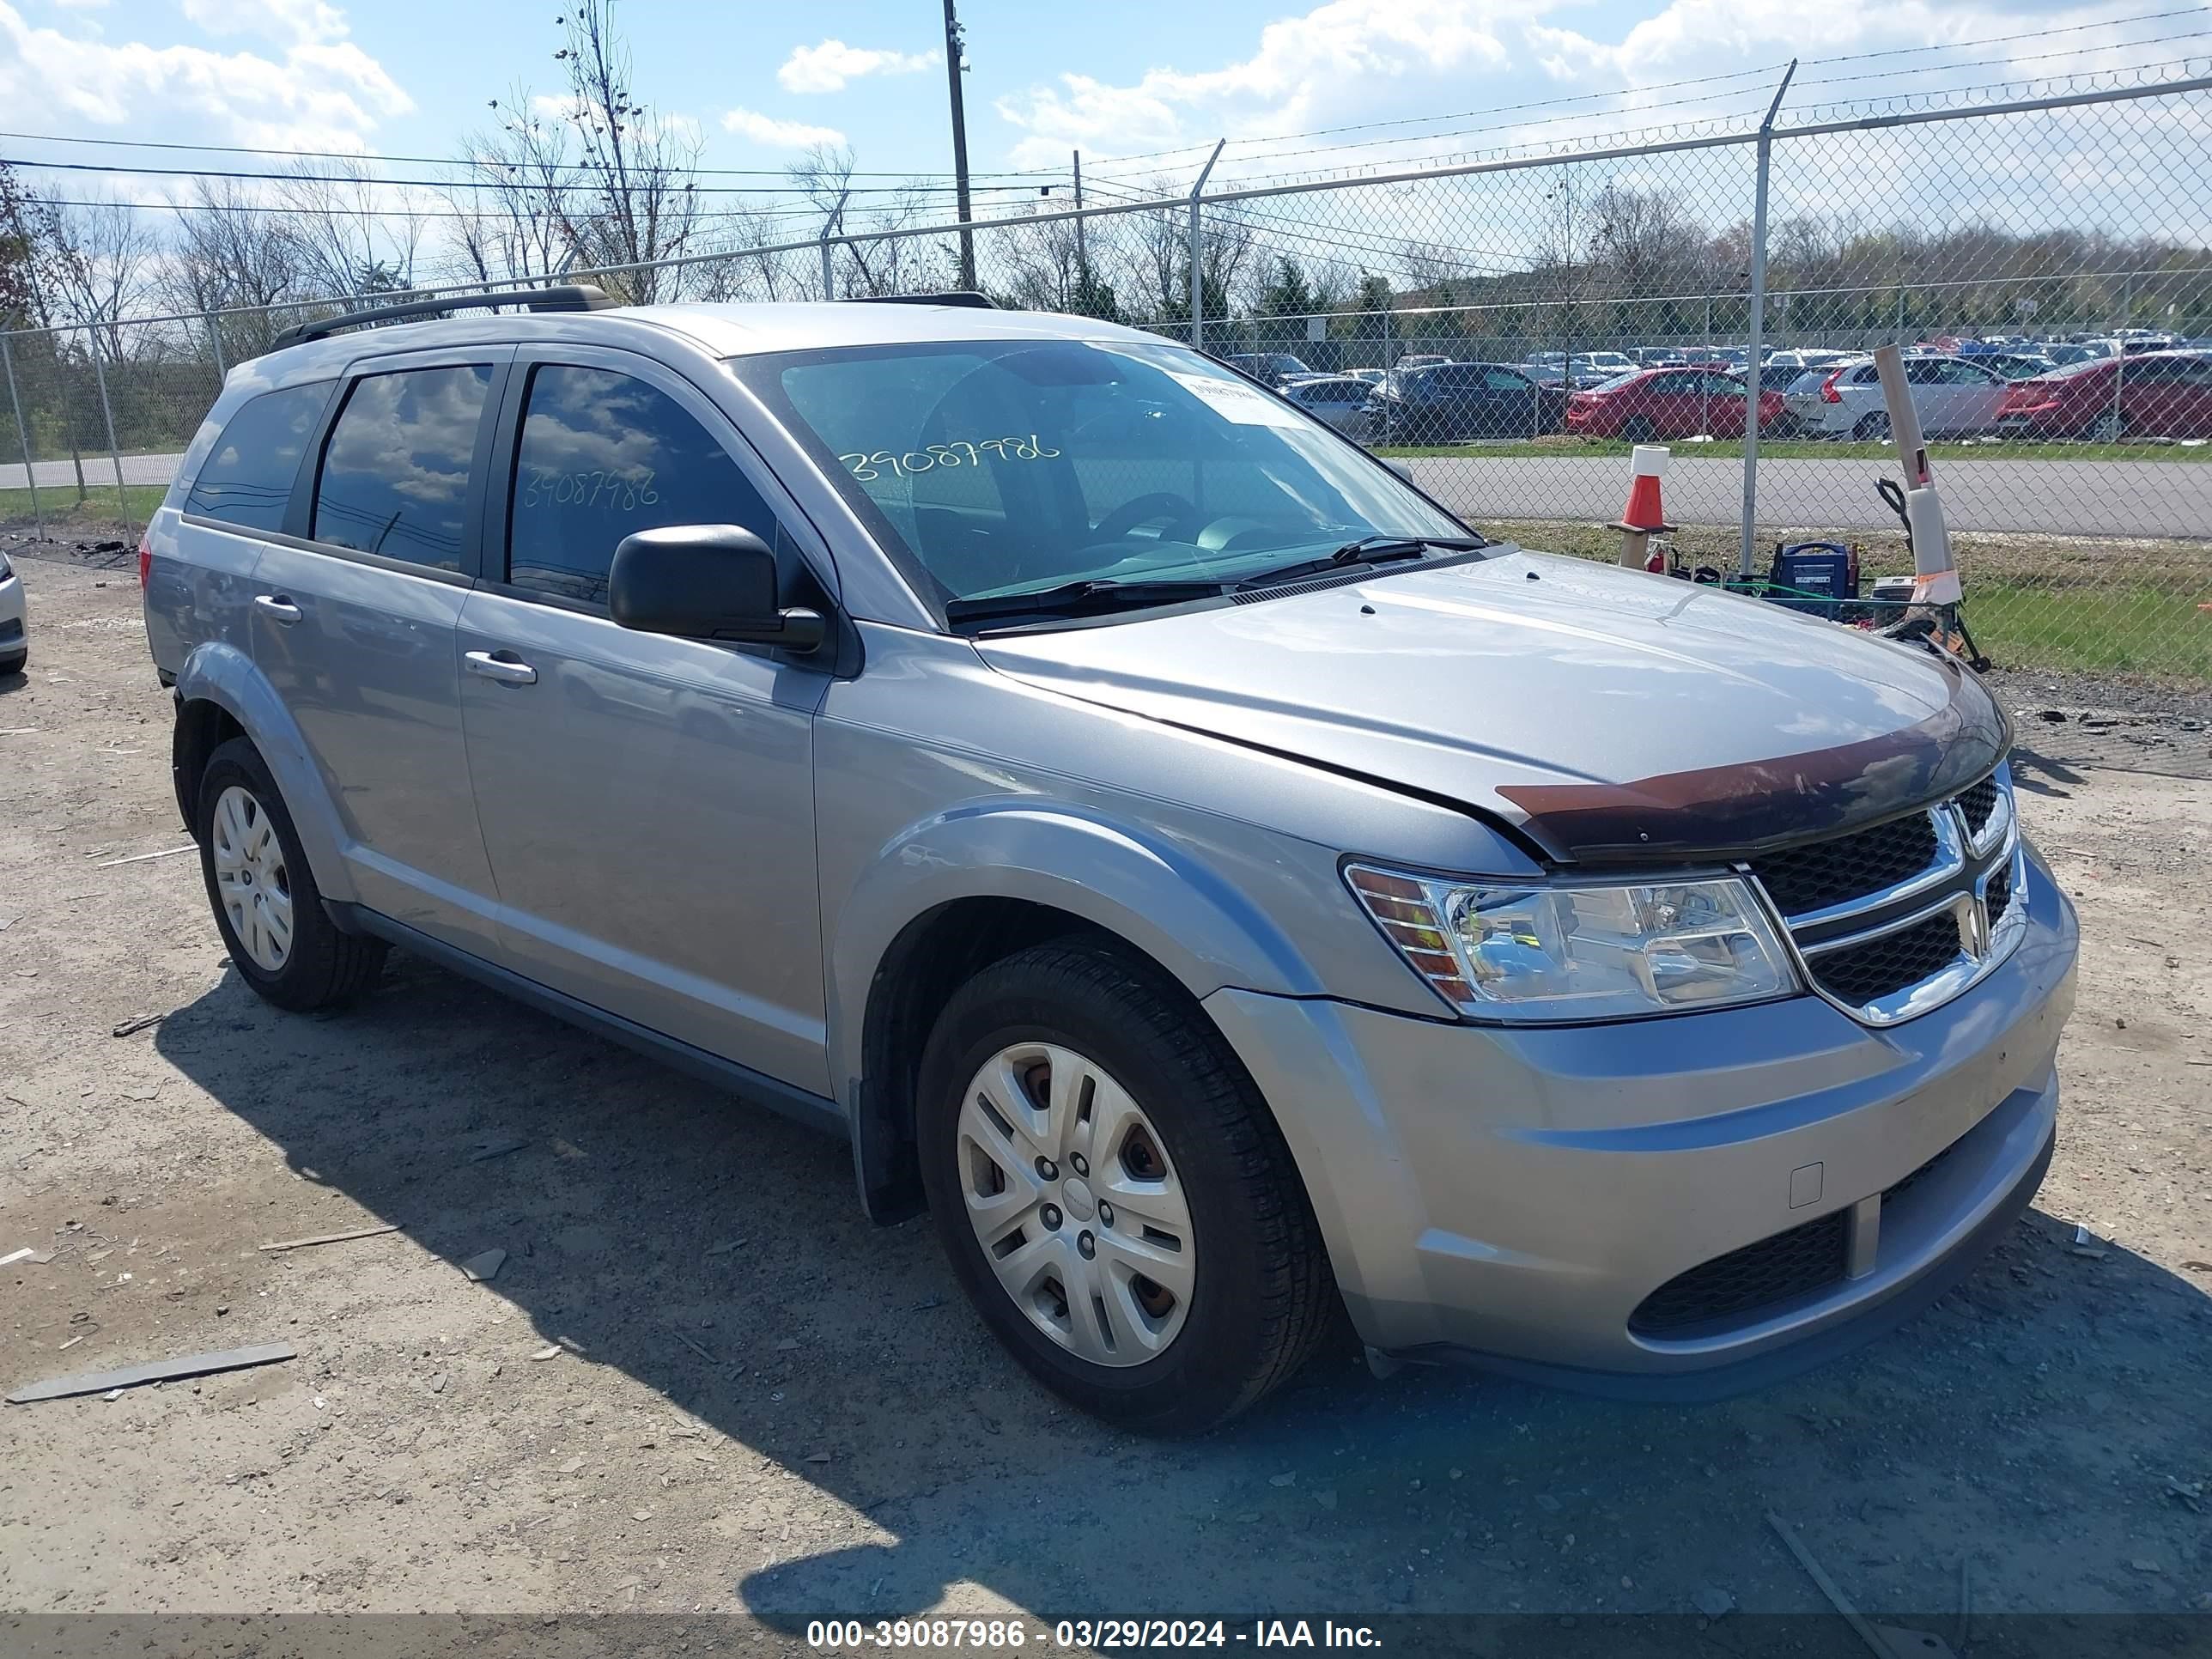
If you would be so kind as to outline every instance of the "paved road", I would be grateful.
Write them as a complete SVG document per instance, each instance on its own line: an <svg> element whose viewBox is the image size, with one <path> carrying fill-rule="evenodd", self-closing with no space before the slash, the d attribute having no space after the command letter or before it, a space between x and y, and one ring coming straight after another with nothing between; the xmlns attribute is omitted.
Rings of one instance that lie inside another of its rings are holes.
<svg viewBox="0 0 2212 1659"><path fill-rule="evenodd" d="M1952 530L2094 536L2200 538L2212 535L2212 464L2187 462L1941 459L1936 469ZM1474 520L1523 520L1607 521L1622 512L1629 483L1626 461L1616 457L1480 457L1416 459L1410 463L1419 486ZM1895 528L1896 519L1875 492L1875 479L1896 471L1875 460L1839 459L1762 460L1759 471L1760 520L1768 525L1847 530ZM1663 483L1668 519L1681 524L1729 524L1741 520L1743 468L1738 459L1689 458L1677 452Z"/></svg>
<svg viewBox="0 0 2212 1659"><path fill-rule="evenodd" d="M1967 459L1937 463L1953 530L2097 536L2200 538L2212 535L2212 463ZM1603 522L1619 515L1628 483L1626 460L1605 456L1486 456L1474 449L1465 458L1423 458L1408 463L1423 488L1474 520L1523 520ZM1847 530L1892 528L1896 521L1875 492L1875 479L1894 472L1875 460L1776 459L1761 463L1759 518L1768 525ZM1682 524L1729 524L1741 516L1741 463L1731 459L1701 459L1678 452L1664 484L1668 517ZM124 480L131 484L166 484L179 455L124 457ZM40 487L59 489L73 482L69 463L40 462L35 471ZM86 481L94 489L112 489L113 467L104 457L87 463ZM23 487L23 467L0 465L0 489Z"/></svg>

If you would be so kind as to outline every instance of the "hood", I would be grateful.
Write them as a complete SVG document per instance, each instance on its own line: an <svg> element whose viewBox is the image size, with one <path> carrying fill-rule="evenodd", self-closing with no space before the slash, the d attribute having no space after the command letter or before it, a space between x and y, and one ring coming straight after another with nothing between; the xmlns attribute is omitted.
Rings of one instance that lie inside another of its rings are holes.
<svg viewBox="0 0 2212 1659"><path fill-rule="evenodd" d="M1612 862L1747 854L1880 819L1963 787L1992 768L2009 740L2006 720L1978 680L1951 659L1711 587L1590 562L1510 550L1488 559L1395 573L1262 600L1091 626L978 639L978 650L1000 672L1065 695L1254 746L1474 810L1516 827L1554 860Z"/></svg>

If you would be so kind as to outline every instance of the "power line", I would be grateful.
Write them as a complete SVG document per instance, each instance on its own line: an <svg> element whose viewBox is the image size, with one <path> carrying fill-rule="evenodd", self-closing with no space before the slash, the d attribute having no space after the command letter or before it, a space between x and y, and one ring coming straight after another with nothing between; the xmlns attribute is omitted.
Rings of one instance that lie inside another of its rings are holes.
<svg viewBox="0 0 2212 1659"><path fill-rule="evenodd" d="M27 140L46 143L285 158L416 164L491 168L535 164L511 162L497 157L459 157L284 149L48 134L0 130L0 138ZM787 178L787 169L688 167L683 171L702 176ZM949 179L953 175L939 173L855 170L850 177L915 179ZM975 173L972 177L1027 179L1059 178L1056 169L1041 168ZM542 164L562 171L585 169L590 165L580 161Z"/></svg>

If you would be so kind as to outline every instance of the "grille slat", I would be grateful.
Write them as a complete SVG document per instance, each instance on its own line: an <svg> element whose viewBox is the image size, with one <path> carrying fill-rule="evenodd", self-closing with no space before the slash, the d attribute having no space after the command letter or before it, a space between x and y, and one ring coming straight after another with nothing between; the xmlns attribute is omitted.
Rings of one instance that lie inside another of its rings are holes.
<svg viewBox="0 0 2212 1659"><path fill-rule="evenodd" d="M1751 866L1784 917L1801 915L1856 899L1905 881L1926 870L1937 860L1939 845L1930 816L1923 811L1864 830L1790 849L1753 861Z"/></svg>
<svg viewBox="0 0 2212 1659"><path fill-rule="evenodd" d="M1824 988L1840 1001L1858 1008L1905 989L1929 978L1951 964L1960 955L1961 941L1956 915L1947 909L1921 922L1869 941L1811 957L1810 966Z"/></svg>
<svg viewBox="0 0 2212 1659"><path fill-rule="evenodd" d="M1679 1275L1648 1296L1630 1316L1630 1329L1646 1335L1672 1334L1717 1322L1735 1319L1821 1289L1844 1278L1847 1265L1847 1211L1839 1211L1715 1258Z"/></svg>
<svg viewBox="0 0 2212 1659"><path fill-rule="evenodd" d="M1996 806L1998 793L1996 775L1992 775L1960 793L1956 800L1966 820L1971 836L1978 841L1989 825Z"/></svg>

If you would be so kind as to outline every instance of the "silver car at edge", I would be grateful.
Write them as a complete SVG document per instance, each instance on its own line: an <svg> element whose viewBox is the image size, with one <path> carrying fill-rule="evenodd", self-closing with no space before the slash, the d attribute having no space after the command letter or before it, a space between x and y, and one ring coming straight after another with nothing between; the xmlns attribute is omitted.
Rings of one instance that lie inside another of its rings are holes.
<svg viewBox="0 0 2212 1659"><path fill-rule="evenodd" d="M1291 1374L1343 1307L1373 1359L1458 1359L1584 1389L1689 1398L1753 1385L1885 1331L1955 1283L2029 1205L2051 1158L2077 935L2070 906L2014 821L2006 718L1955 660L1702 587L1482 541L1382 464L1280 399L1179 345L1102 322L938 303L547 309L340 332L288 345L233 370L148 533L144 603L153 659L175 696L174 778L220 929L241 978L281 1006L319 1007L360 990L396 944L848 1138L867 1213L888 1222L927 1209L979 1316L1038 1378L1094 1413L1162 1432L1218 1423Z"/></svg>
<svg viewBox="0 0 2212 1659"><path fill-rule="evenodd" d="M22 673L28 660L27 608L22 581L6 554L0 552L0 678Z"/></svg>

